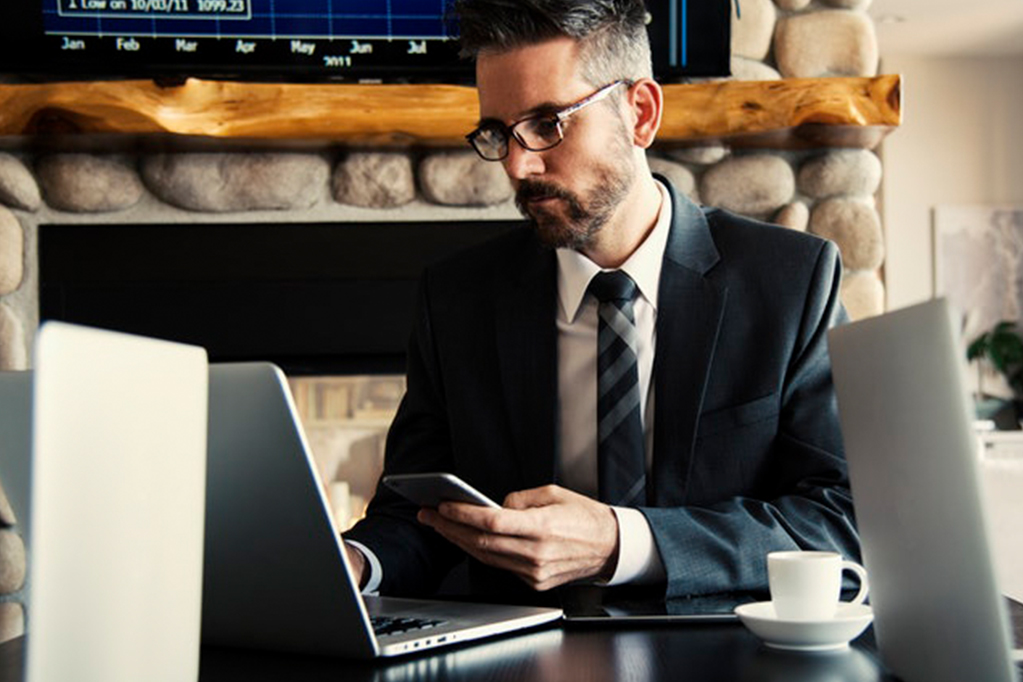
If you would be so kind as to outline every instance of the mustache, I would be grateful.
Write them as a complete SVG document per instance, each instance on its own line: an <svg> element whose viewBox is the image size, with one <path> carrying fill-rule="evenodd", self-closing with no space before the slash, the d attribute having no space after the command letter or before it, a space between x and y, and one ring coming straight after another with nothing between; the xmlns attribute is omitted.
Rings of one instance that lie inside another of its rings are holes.
<svg viewBox="0 0 1023 682"><path fill-rule="evenodd" d="M553 198L562 199L573 202L575 198L570 192L551 183L533 180L522 180L516 191L516 201L520 206L531 200L547 198Z"/></svg>

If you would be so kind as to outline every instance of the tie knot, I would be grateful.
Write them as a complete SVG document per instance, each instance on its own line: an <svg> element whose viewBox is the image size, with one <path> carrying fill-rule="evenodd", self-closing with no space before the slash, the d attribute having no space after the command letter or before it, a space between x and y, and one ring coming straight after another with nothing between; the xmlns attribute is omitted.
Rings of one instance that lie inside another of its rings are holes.
<svg viewBox="0 0 1023 682"><path fill-rule="evenodd" d="M618 301L630 301L635 298L637 287L634 281L624 272L620 270L599 272L591 281L589 285L589 292L601 302Z"/></svg>

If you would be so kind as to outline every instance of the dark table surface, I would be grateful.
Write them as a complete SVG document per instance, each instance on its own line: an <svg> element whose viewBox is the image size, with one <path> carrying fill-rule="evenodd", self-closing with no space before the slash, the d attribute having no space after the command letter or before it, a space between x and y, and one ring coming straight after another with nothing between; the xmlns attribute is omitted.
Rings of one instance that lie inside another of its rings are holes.
<svg viewBox="0 0 1023 682"><path fill-rule="evenodd" d="M202 647L200 677L202 682L399 682L485 680L497 682L656 681L660 680L751 682L877 682L894 680L880 665L871 627L845 651L813 654L780 652L766 647L739 623L710 625L674 624L635 626L621 623L614 625L559 625L410 656L368 662L322 657L208 647ZM0 680L14 682L21 679L26 638L19 638L0 645ZM1009 600L1018 647L1023 640L1023 604Z"/></svg>
<svg viewBox="0 0 1023 682"><path fill-rule="evenodd" d="M200 679L204 682L327 682L400 682L476 680L545 682L625 680L636 682L670 680L748 682L876 682L893 679L885 674L875 655L871 629L854 642L848 651L810 654L779 652L766 647L740 624L715 625L591 626L553 626L425 654L369 662L206 647L202 649ZM19 680L25 639L18 639L0 646L0 680Z"/></svg>
<svg viewBox="0 0 1023 682"><path fill-rule="evenodd" d="M639 627L619 622L605 625L560 625L415 656L369 662L203 647L200 680L207 682L321 682L340 680L347 682L399 682L485 680L497 682L647 681L726 682L889 682L897 679L885 672L878 655L872 626L845 651L818 653L797 653L771 650L739 623L710 625L664 624ZM1008 603L1017 647L1023 646L1023 605L1009 598Z"/></svg>

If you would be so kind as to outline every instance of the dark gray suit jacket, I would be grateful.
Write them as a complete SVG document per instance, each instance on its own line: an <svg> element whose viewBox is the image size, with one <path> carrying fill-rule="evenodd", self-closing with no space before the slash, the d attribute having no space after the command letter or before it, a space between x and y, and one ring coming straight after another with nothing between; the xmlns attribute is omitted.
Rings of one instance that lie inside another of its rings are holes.
<svg viewBox="0 0 1023 682"><path fill-rule="evenodd" d="M826 344L826 329L846 319L839 301L840 261L835 245L813 236L752 221L720 210L699 208L672 190L673 220L662 269L656 325L655 383L652 505L640 509L649 521L667 573L666 596L766 589L766 551L802 548L831 549L858 561L859 549ZM384 473L452 471L499 502L509 492L555 482L558 456L557 417L556 257L523 228L425 271L408 358L408 389L388 438ZM383 594L418 595L430 592L451 566L465 555L415 520L416 509L381 486L366 518L345 536L368 545L384 565ZM505 601L530 600L527 587L509 575L470 561L471 588L483 598Z"/></svg>

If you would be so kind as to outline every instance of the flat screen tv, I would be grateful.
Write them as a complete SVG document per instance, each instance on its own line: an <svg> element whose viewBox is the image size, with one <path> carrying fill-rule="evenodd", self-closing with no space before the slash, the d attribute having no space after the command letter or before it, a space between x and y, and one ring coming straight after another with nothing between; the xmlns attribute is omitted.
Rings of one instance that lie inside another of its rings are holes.
<svg viewBox="0 0 1023 682"><path fill-rule="evenodd" d="M191 76L218 79L273 81L411 82L470 83L473 77L471 63L458 57L457 29L444 13L449 0L6 0L0 4L0 78L9 81L136 78L175 80ZM728 75L729 68L731 0L647 0L656 76L667 83L693 77Z"/></svg>

